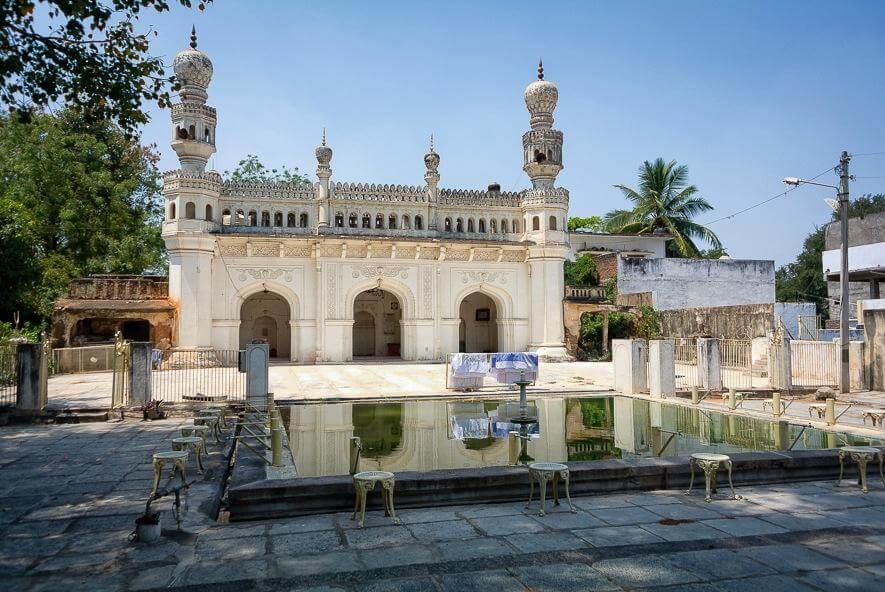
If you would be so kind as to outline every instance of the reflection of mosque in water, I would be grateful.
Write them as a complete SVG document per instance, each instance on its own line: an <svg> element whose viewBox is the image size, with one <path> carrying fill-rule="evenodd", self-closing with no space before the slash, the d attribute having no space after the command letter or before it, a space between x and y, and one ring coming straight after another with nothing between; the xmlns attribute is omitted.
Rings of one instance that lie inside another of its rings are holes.
<svg viewBox="0 0 885 592"><path fill-rule="evenodd" d="M469 468L515 464L518 444L494 423L501 401L466 402L428 401L408 401L399 403L353 403L291 406L288 421L290 442L300 476L348 474L351 439L354 435L361 438L363 449L359 470L421 471L450 468ZM528 453L534 460L555 462L594 460L643 456L678 456L701 450L727 452L747 450L786 450L796 441L793 449L834 447L840 445L835 435L778 422L767 422L744 417L711 413L698 409L620 397L600 397L577 399L553 398L534 400L538 414L538 436L528 441Z"/></svg>

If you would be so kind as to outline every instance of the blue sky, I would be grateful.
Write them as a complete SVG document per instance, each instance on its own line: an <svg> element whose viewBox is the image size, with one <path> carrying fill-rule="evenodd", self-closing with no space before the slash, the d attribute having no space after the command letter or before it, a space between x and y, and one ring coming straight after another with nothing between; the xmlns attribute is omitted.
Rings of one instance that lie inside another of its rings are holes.
<svg viewBox="0 0 885 592"><path fill-rule="evenodd" d="M216 67L208 103L218 108L216 170L232 169L244 154L257 153L266 164L297 166L314 177L316 148L325 125L333 151L333 181L423 184L423 157L430 132L435 134L443 186L481 188L496 180L505 190L526 187L529 181L521 169L521 134L529 127L522 92L534 78L538 56L543 56L547 78L557 83L561 95L554 125L565 133L564 169L557 182L571 191L570 215L602 214L626 204L612 184L635 184L639 163L660 156L689 165L690 179L717 210L699 220L714 220L779 193L785 176L811 177L836 164L840 152L885 152L885 2L513 2L287 2L218 0L203 13L181 9L143 19L159 33L151 50L170 61L187 43L191 22L197 25L200 49L208 53ZM793 259L807 233L828 218L827 189L806 187L746 213L712 225L733 257L775 259L779 265ZM857 179L851 194L885 191L885 154L855 158L850 166ZM178 166L169 142L169 115L153 107L143 140L159 144L164 170Z"/></svg>

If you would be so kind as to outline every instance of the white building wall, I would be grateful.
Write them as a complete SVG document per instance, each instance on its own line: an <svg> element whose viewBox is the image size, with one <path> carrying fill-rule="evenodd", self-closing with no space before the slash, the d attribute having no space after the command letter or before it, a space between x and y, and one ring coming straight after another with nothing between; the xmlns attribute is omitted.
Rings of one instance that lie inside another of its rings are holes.
<svg viewBox="0 0 885 592"><path fill-rule="evenodd" d="M666 257L665 250L668 236L638 235L595 233L573 231L568 233L569 245L568 260L574 260L582 251L590 252L594 251L603 252L650 252L649 258L662 258Z"/></svg>
<svg viewBox="0 0 885 592"><path fill-rule="evenodd" d="M665 310L753 304L773 303L775 299L774 262L761 260L717 260L669 258L665 259L618 259L618 289L621 294L651 292L654 309Z"/></svg>

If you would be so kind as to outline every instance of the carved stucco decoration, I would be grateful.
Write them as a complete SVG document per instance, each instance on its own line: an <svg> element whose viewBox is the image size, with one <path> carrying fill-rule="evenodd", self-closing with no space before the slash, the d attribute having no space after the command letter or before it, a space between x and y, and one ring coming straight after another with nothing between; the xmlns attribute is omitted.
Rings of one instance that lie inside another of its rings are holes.
<svg viewBox="0 0 885 592"><path fill-rule="evenodd" d="M312 253L312 246L308 244L299 244L295 245L284 245L283 254L286 257L310 257Z"/></svg>
<svg viewBox="0 0 885 592"><path fill-rule="evenodd" d="M366 245L348 245L346 254L347 258L365 258L368 252L368 249Z"/></svg>
<svg viewBox="0 0 885 592"><path fill-rule="evenodd" d="M420 251L420 260L437 260L439 257L439 248L432 248L422 247Z"/></svg>
<svg viewBox="0 0 885 592"><path fill-rule="evenodd" d="M497 261L498 259L499 253L497 249L475 249L473 259L475 261Z"/></svg>
<svg viewBox="0 0 885 592"><path fill-rule="evenodd" d="M323 257L341 257L341 245L322 245L320 249L320 255Z"/></svg>
<svg viewBox="0 0 885 592"><path fill-rule="evenodd" d="M433 318L433 286L432 288L434 270L430 267L425 267L423 273L423 283L422 288L423 296L424 314L425 318Z"/></svg>
<svg viewBox="0 0 885 592"><path fill-rule="evenodd" d="M244 282L250 277L257 280L281 280L288 283L293 281L294 275L293 270L276 268L275 269L259 268L240 268L236 269L239 281Z"/></svg>
<svg viewBox="0 0 885 592"><path fill-rule="evenodd" d="M369 253L371 258L391 258L392 254L392 247L388 245L376 245L374 244L369 247Z"/></svg>
<svg viewBox="0 0 885 592"><path fill-rule="evenodd" d="M410 247L397 247L396 254L396 259L415 259L417 251L417 247Z"/></svg>
<svg viewBox="0 0 885 592"><path fill-rule="evenodd" d="M467 250L459 250L447 249L446 254L446 259L454 261L467 261L469 257L470 252Z"/></svg>
<svg viewBox="0 0 885 592"><path fill-rule="evenodd" d="M509 272L488 272L463 271L460 272L462 284L467 284L472 282L485 283L499 283L505 286L508 282Z"/></svg>
<svg viewBox="0 0 885 592"><path fill-rule="evenodd" d="M247 254L247 249L245 244L230 244L226 245L220 245L219 249L222 256L245 257Z"/></svg>
<svg viewBox="0 0 885 592"><path fill-rule="evenodd" d="M502 261L509 262L523 262L525 259L525 252L520 250L505 250L502 257Z"/></svg>
<svg viewBox="0 0 885 592"><path fill-rule="evenodd" d="M327 313L329 318L335 318L336 306L336 272L333 268L332 270L328 270L326 283L327 283L326 295L327 301Z"/></svg>
<svg viewBox="0 0 885 592"><path fill-rule="evenodd" d="M352 278L364 277L369 278L380 278L384 277L408 279L408 269L403 267L395 266L381 266L367 265L360 267L353 266L352 271Z"/></svg>
<svg viewBox="0 0 885 592"><path fill-rule="evenodd" d="M251 255L255 257L279 257L279 243L252 243Z"/></svg>

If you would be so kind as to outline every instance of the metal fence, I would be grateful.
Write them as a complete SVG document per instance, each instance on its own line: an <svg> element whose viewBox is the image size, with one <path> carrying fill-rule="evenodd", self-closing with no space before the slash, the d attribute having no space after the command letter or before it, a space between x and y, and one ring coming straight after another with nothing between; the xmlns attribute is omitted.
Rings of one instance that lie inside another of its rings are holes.
<svg viewBox="0 0 885 592"><path fill-rule="evenodd" d="M792 385L797 386L836 386L839 382L839 344L834 342L799 340L790 340L790 345Z"/></svg>
<svg viewBox="0 0 885 592"><path fill-rule="evenodd" d="M169 402L179 402L194 398L240 400L245 399L246 385L246 374L238 371L238 350L202 349L176 349L167 351L154 350L152 362L151 381L152 395L154 399Z"/></svg>
<svg viewBox="0 0 885 592"><path fill-rule="evenodd" d="M12 407L16 406L17 392L16 353L16 346L13 344L0 345L0 407Z"/></svg>
<svg viewBox="0 0 885 592"><path fill-rule="evenodd" d="M674 346L675 376L675 386L677 390L686 390L699 384L698 375L697 342L696 338L673 338Z"/></svg>
<svg viewBox="0 0 885 592"><path fill-rule="evenodd" d="M114 371L115 357L115 344L65 348L56 348L52 350L52 362L50 367L53 374L61 374L106 371Z"/></svg>
<svg viewBox="0 0 885 592"><path fill-rule="evenodd" d="M748 339L721 339L720 344L720 372L723 388L755 388L768 386L768 380L763 369L753 365L752 346L752 341Z"/></svg>

